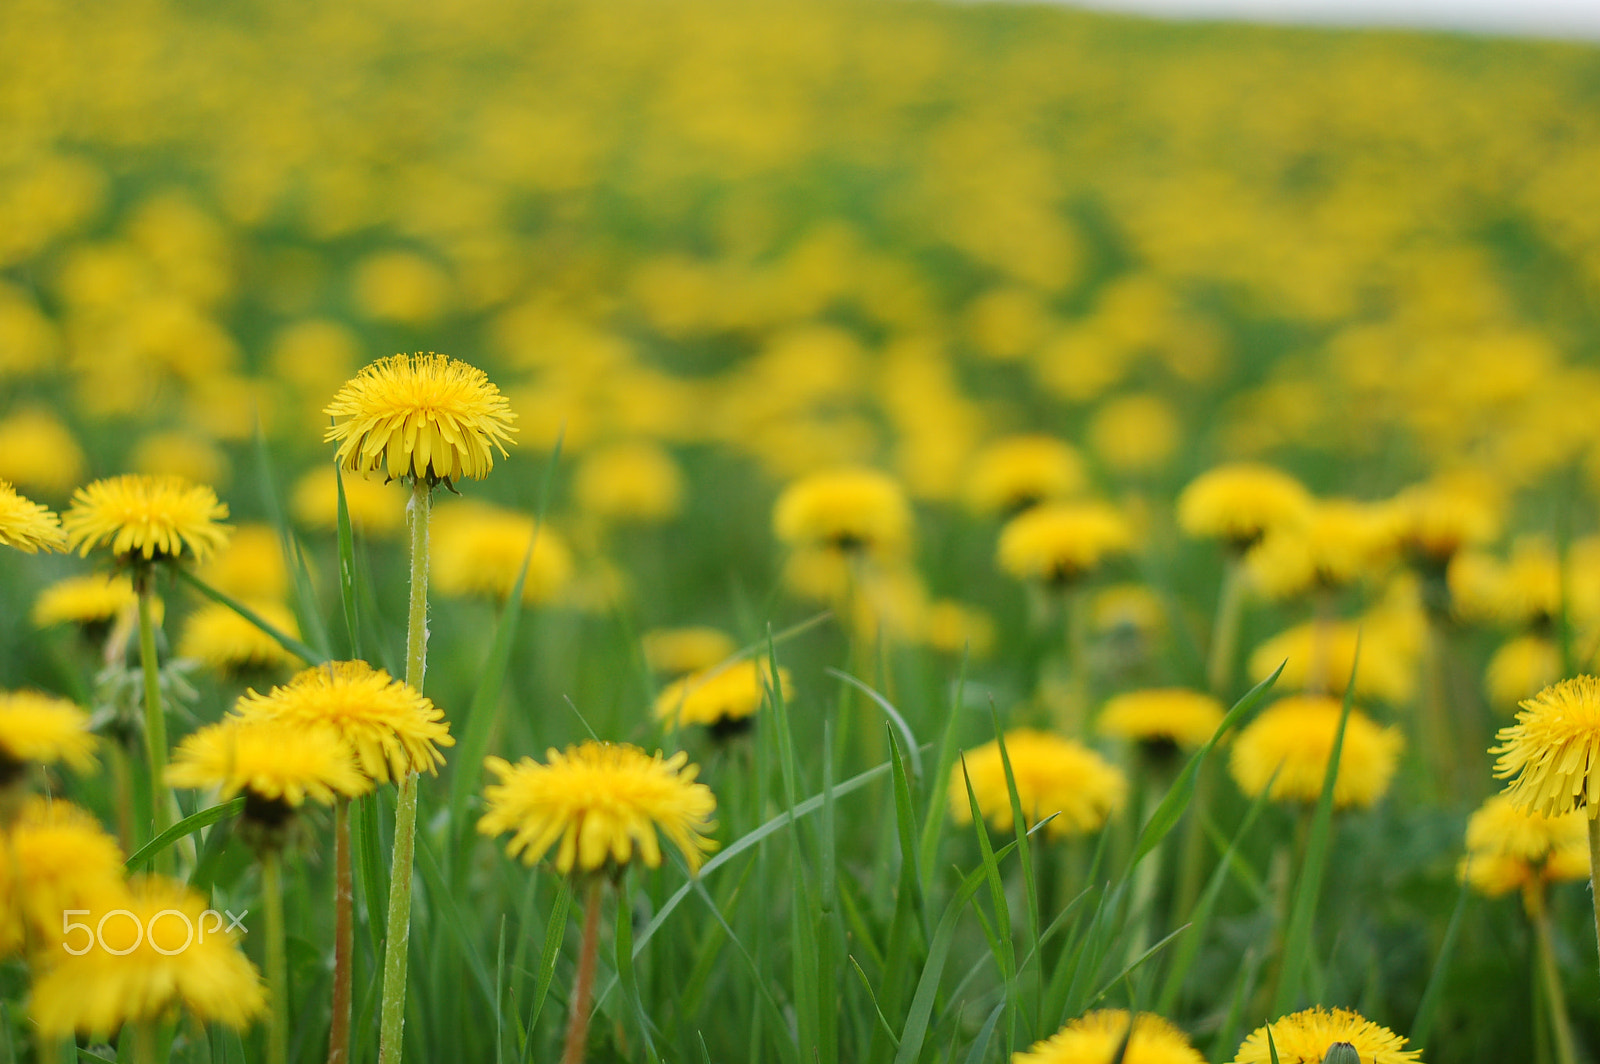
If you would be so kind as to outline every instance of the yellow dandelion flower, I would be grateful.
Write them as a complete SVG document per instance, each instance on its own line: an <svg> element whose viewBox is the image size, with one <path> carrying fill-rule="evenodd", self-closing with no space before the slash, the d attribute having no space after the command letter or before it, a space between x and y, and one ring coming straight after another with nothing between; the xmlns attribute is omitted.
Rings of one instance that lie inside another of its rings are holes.
<svg viewBox="0 0 1600 1064"><path fill-rule="evenodd" d="M1105 1064L1115 1057L1124 1036L1129 1034L1130 1013L1122 1008L1091 1012L1066 1024L1056 1034L1011 1057L1011 1064ZM1204 1064L1205 1058L1192 1047L1184 1033L1164 1018L1151 1013L1140 1013L1132 1022L1132 1030L1122 1064Z"/></svg>
<svg viewBox="0 0 1600 1064"><path fill-rule="evenodd" d="M177 647L180 656L197 660L223 673L295 665L299 660L272 637L228 606L218 603L207 603L188 616ZM243 603L264 620L289 636L298 638L300 633L293 613L279 602L248 599Z"/></svg>
<svg viewBox="0 0 1600 1064"><path fill-rule="evenodd" d="M0 930L0 956L28 947L34 951L53 946L61 934L63 911L85 907L95 895L122 882L124 856L119 845L90 813L69 802L33 795L23 803L15 820L0 837Z"/></svg>
<svg viewBox="0 0 1600 1064"><path fill-rule="evenodd" d="M581 512L616 521L657 522L669 520L679 513L684 491L683 475L676 462L664 448L646 441L613 445L586 455L579 462L574 474L574 497Z"/></svg>
<svg viewBox="0 0 1600 1064"><path fill-rule="evenodd" d="M1469 819L1465 836L1466 854L1461 863L1462 874L1476 892L1494 898L1519 889L1535 889L1547 882L1587 879L1590 873L1587 831L1584 818L1576 813L1548 818L1519 808L1502 794L1490 797Z"/></svg>
<svg viewBox="0 0 1600 1064"><path fill-rule="evenodd" d="M1346 499L1330 499L1318 501L1297 520L1278 524L1246 555L1247 570L1256 589L1275 599L1291 598L1314 587L1341 588L1381 571L1398 544L1392 511L1385 507Z"/></svg>
<svg viewBox="0 0 1600 1064"><path fill-rule="evenodd" d="M982 449L974 458L967 484L967 499L972 509L980 513L1016 513L1043 502L1064 499L1086 490L1088 480L1083 461L1076 449L1063 441L1047 435L1017 435L996 440Z"/></svg>
<svg viewBox="0 0 1600 1064"><path fill-rule="evenodd" d="M848 597L853 580L849 558L838 551L824 547L806 547L791 551L785 560L781 576L782 584L788 591L805 600L843 605Z"/></svg>
<svg viewBox="0 0 1600 1064"><path fill-rule="evenodd" d="M0 480L38 491L48 496L64 495L81 480L85 457L73 434L55 415L42 408L26 408L0 421Z"/></svg>
<svg viewBox="0 0 1600 1064"><path fill-rule="evenodd" d="M28 553L35 553L41 549L62 550L66 542L58 516L42 505L34 503L16 492L10 483L0 480L0 545L10 546Z"/></svg>
<svg viewBox="0 0 1600 1064"><path fill-rule="evenodd" d="M1165 631L1167 623L1167 608L1159 596L1149 588L1138 584L1118 584L1101 589L1093 595L1090 605L1090 626L1092 631L1102 635L1128 633L1149 636Z"/></svg>
<svg viewBox="0 0 1600 1064"><path fill-rule="evenodd" d="M1553 641L1541 635L1525 634L1508 640L1491 655L1485 674L1485 689L1491 705L1504 712L1512 712L1522 700L1530 698L1559 679L1561 670L1560 650Z"/></svg>
<svg viewBox="0 0 1600 1064"><path fill-rule="evenodd" d="M1106 701L1095 723L1096 729L1102 735L1141 742L1168 743L1188 749L1200 747L1213 736L1225 716L1225 710L1218 700L1204 693L1181 688L1165 688L1128 692Z"/></svg>
<svg viewBox="0 0 1600 1064"><path fill-rule="evenodd" d="M1236 463L1216 467L1200 475L1185 488L1177 501L1177 521L1183 531L1192 537L1224 539L1238 549L1248 548L1274 526L1300 518L1311 504L1311 496L1296 479L1272 467L1253 463Z"/></svg>
<svg viewBox="0 0 1600 1064"><path fill-rule="evenodd" d="M1355 673L1355 696L1376 699L1395 705L1408 704L1416 690L1417 657L1394 641L1382 637L1376 625L1354 621L1337 621L1319 624L1309 622L1297 625L1262 642L1248 658L1248 672L1255 681L1263 680L1283 665L1278 684L1286 690L1305 689L1316 683L1320 691L1342 696L1359 652L1359 667Z"/></svg>
<svg viewBox="0 0 1600 1064"><path fill-rule="evenodd" d="M1096 569L1107 557L1128 551L1132 544L1132 532L1125 518L1110 506L1096 502L1044 504L1019 515L1006 524L1000 534L997 556L998 565L1010 575L1020 580L1036 580L1060 586L1070 584Z"/></svg>
<svg viewBox="0 0 1600 1064"><path fill-rule="evenodd" d="M1522 537L1513 544L1510 556L1500 572L1501 577L1493 603L1494 616L1503 623L1511 625L1542 626L1551 624L1560 612L1562 593L1562 581L1560 561L1554 546L1547 538L1540 536Z"/></svg>
<svg viewBox="0 0 1600 1064"><path fill-rule="evenodd" d="M1499 535L1503 517L1503 499L1496 487L1481 477L1459 474L1415 485L1400 493L1394 501L1401 543L1414 555L1437 564L1445 563L1464 547L1478 546L1491 542Z"/></svg>
<svg viewBox="0 0 1600 1064"><path fill-rule="evenodd" d="M303 670L288 683L262 695L251 690L239 700L236 712L245 717L275 720L299 726L329 725L338 733L354 752L360 771L378 783L401 779L411 772L436 772L445 760L437 747L454 745L442 712L426 697L384 671L359 660L329 662Z"/></svg>
<svg viewBox="0 0 1600 1064"><path fill-rule="evenodd" d="M1276 701L1240 732L1233 744L1228 769L1246 796L1258 796L1277 772L1270 796L1277 801L1317 802L1331 757L1342 707L1340 700L1320 695L1298 695ZM1380 727L1357 708L1350 709L1333 796L1334 807L1371 806L1385 793L1396 769L1404 741L1399 729Z"/></svg>
<svg viewBox="0 0 1600 1064"><path fill-rule="evenodd" d="M273 528L262 524L248 524L235 527L227 545L195 573L209 585L239 599L269 600L286 598L289 586L289 577L279 533Z"/></svg>
<svg viewBox="0 0 1600 1064"><path fill-rule="evenodd" d="M666 629L656 629L645 633L642 638L643 653L647 664L656 672L675 676L704 671L732 657L738 648L732 637L718 629L702 626Z"/></svg>
<svg viewBox="0 0 1600 1064"><path fill-rule="evenodd" d="M308 799L331 805L336 796L356 797L371 788L371 780L358 770L350 747L332 726L268 719L231 717L218 724L205 726L181 740L166 771L166 782L173 787L215 788L223 800L245 792L247 817L275 825Z"/></svg>
<svg viewBox="0 0 1600 1064"><path fill-rule="evenodd" d="M1034 729L1014 729L1004 734L1005 745L1025 822L1029 827L1056 813L1046 829L1052 838L1097 831L1126 798L1127 780L1122 772L1088 747L1069 739ZM981 815L998 831L1012 831L1015 824L998 740L965 753L965 776L960 763L953 770L948 789L951 813L956 823L971 823L971 811L966 788L969 779Z"/></svg>
<svg viewBox="0 0 1600 1064"><path fill-rule="evenodd" d="M1172 405L1155 395L1129 395L1110 400L1097 410L1087 427L1093 451L1108 468L1123 474L1142 475L1156 472L1168 462L1181 440L1181 427Z"/></svg>
<svg viewBox="0 0 1600 1064"><path fill-rule="evenodd" d="M377 480L358 475L347 475L342 478L347 511L353 529L375 537L394 535L405 525L405 502L403 497ZM338 526L338 473L331 464L315 468L296 482L290 497L290 507L296 521L305 527L326 531L336 530Z"/></svg>
<svg viewBox="0 0 1600 1064"><path fill-rule="evenodd" d="M1258 1028L1243 1041L1231 1064L1270 1064L1273 1048L1280 1064L1322 1064L1328 1049L1336 1043L1346 1043L1354 1048L1363 1064L1420 1064L1420 1050L1404 1050L1407 1039L1363 1017L1353 1010L1338 1008L1330 1010L1318 1007L1285 1016L1270 1024L1273 1045L1269 1048L1266 1027Z"/></svg>
<svg viewBox="0 0 1600 1064"><path fill-rule="evenodd" d="M339 443L336 459L345 470L362 473L383 469L389 479L421 478L430 483L485 477L492 467L494 449L507 458L515 416L504 396L481 370L442 354L398 354L369 364L341 388L324 412L335 420L324 441Z"/></svg>
<svg viewBox="0 0 1600 1064"><path fill-rule="evenodd" d="M63 761L78 772L92 771L96 764L94 753L96 738L89 730L90 717L74 704L64 699L33 691L0 692L0 783L5 782L29 763L51 764Z"/></svg>
<svg viewBox="0 0 1600 1064"><path fill-rule="evenodd" d="M522 589L522 602L532 604L551 602L567 590L573 581L575 564L565 540L546 524L536 526L535 517L474 501L450 503L435 510L432 534L433 587L445 596L479 596L503 603L512 593L525 556L529 561Z"/></svg>
<svg viewBox="0 0 1600 1064"><path fill-rule="evenodd" d="M639 858L649 867L659 867L662 856L658 833L676 846L692 870L697 870L703 859L717 845L708 835L714 828L715 798L709 787L694 781L698 771L681 751L666 759L659 751L653 756L631 745L589 741L561 752L549 749L545 765L524 757L515 767L500 758L488 757L484 765L501 780L484 788L487 811L477 826L482 834L514 833L506 851L532 865L556 846L555 865L560 874L595 871L610 864L621 867L632 861L636 845Z"/></svg>
<svg viewBox="0 0 1600 1064"><path fill-rule="evenodd" d="M698 724L710 726L715 731L730 731L747 724L763 703L772 684L770 664L764 659L745 659L724 667L717 667L687 676L670 684L659 693L654 704L655 717L676 727ZM789 669L778 667L778 682L786 700L794 695Z"/></svg>
<svg viewBox="0 0 1600 1064"><path fill-rule="evenodd" d="M75 1033L107 1035L126 1023L161 1019L179 1005L197 1020L243 1028L264 1011L266 1000L259 974L237 946L236 933L225 929L200 894L171 880L150 876L102 893L76 922L99 931L95 944L77 956L62 948L52 951L53 962L34 981L30 1006L31 1017L45 1038L65 1038ZM84 931L69 930L73 950L82 949Z"/></svg>
<svg viewBox="0 0 1600 1064"><path fill-rule="evenodd" d="M1504 794L1520 808L1552 817L1582 809L1590 818L1600 817L1600 772L1593 767L1600 764L1600 680L1584 675L1558 682L1522 703L1514 724L1498 730L1499 745L1488 751L1498 755L1494 776L1509 780Z"/></svg>
<svg viewBox="0 0 1600 1064"><path fill-rule="evenodd" d="M773 520L776 537L793 548L822 547L844 552L857 550L876 555L892 555L901 552L909 543L912 527L912 511L903 490L894 479L873 469L848 468L809 475L786 486L775 504Z"/></svg>
<svg viewBox="0 0 1600 1064"><path fill-rule="evenodd" d="M125 615L132 615L138 608L137 597L130 579L122 574L93 573L63 579L45 588L35 601L31 616L35 627L43 628L62 623L71 623L86 628L105 626ZM156 598L152 604L155 608L155 623L159 625L162 614L162 601Z"/></svg>
<svg viewBox="0 0 1600 1064"><path fill-rule="evenodd" d="M993 650L995 639L995 625L990 616L977 607L953 600L943 599L934 601L927 607L923 633L926 643L935 650L952 655L970 654L975 659L986 659Z"/></svg>
<svg viewBox="0 0 1600 1064"><path fill-rule="evenodd" d="M94 482L77 490L62 523L70 547L86 557L91 549L107 546L120 562L179 559L186 550L200 563L226 543L230 529L219 522L228 516L228 507L218 501L211 487L193 484L180 478L130 474Z"/></svg>

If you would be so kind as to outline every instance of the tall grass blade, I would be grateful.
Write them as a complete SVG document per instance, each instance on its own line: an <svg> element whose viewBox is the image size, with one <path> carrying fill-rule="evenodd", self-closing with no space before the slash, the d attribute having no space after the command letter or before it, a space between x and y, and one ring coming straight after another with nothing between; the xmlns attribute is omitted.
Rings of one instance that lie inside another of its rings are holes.
<svg viewBox="0 0 1600 1064"><path fill-rule="evenodd" d="M203 809L179 821L141 847L125 860L125 865L130 871L149 862L154 856L178 840L225 819L238 815L244 808L245 798L240 796L223 803Z"/></svg>

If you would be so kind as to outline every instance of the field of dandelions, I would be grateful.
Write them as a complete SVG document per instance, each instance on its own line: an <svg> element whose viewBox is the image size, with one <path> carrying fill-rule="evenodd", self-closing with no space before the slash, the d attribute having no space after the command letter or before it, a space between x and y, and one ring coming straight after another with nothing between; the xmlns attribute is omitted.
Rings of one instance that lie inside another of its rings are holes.
<svg viewBox="0 0 1600 1064"><path fill-rule="evenodd" d="M461 4L15 0L0 13L0 651L0 1064L631 1061L803 1064L1600 1062L1600 961L1589 881L1600 803L1600 535L1600 50L1441 36L1166 25L1024 6L785 0L469 0Z"/></svg>

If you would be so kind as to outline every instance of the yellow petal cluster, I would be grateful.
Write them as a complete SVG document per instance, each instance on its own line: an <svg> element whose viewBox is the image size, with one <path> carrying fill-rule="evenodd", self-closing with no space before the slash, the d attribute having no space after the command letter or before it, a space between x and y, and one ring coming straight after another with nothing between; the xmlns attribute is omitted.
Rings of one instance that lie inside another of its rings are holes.
<svg viewBox="0 0 1600 1064"><path fill-rule="evenodd" d="M359 771L348 745L332 726L253 718L230 717L222 722L199 729L180 742L166 771L166 782L173 787L214 788L224 800L245 791L249 813L249 799L297 808L310 799L330 806L337 796L355 797L371 789L371 780Z"/></svg>
<svg viewBox="0 0 1600 1064"><path fill-rule="evenodd" d="M545 765L524 757L516 766L492 756L484 764L500 781L484 788L487 810L477 826L482 834L513 833L506 852L532 865L555 847L554 865L561 874L625 866L637 856L648 868L661 865L660 835L673 844L693 871L716 845L711 837L716 801L709 787L694 781L698 771L681 751L665 759L659 751L653 756L631 745L591 741L560 751L549 749Z"/></svg>
<svg viewBox="0 0 1600 1064"><path fill-rule="evenodd" d="M1125 518L1115 509L1100 502L1065 502L1040 505L1014 518L1002 528L996 558L1001 569L1016 578L1066 586L1098 568L1106 558L1126 551L1132 547L1132 531Z"/></svg>
<svg viewBox="0 0 1600 1064"><path fill-rule="evenodd" d="M698 724L715 726L720 722L734 722L750 717L760 708L772 683L771 669L766 659L744 659L727 666L719 666L679 679L663 689L655 700L654 711L657 718L675 727ZM779 667L777 671L779 685L786 699L794 695L788 668Z"/></svg>
<svg viewBox="0 0 1600 1064"><path fill-rule="evenodd" d="M0 773L6 762L17 765L33 762L44 764L64 762L78 772L92 771L96 763L94 752L97 738L89 731L90 717L74 704L64 699L34 691L0 692Z"/></svg>
<svg viewBox="0 0 1600 1064"><path fill-rule="evenodd" d="M1022 728L1005 732L1004 742L1025 824L1030 827L1055 813L1046 830L1052 838L1097 831L1126 798L1128 781L1121 771L1083 744L1041 730ZM1014 818L998 739L967 752L953 770L948 788L951 815L957 823L970 823L972 818L966 783L969 779L981 816L999 831L1013 830Z"/></svg>
<svg viewBox="0 0 1600 1064"><path fill-rule="evenodd" d="M1188 749L1198 748L1214 735L1225 714L1222 704L1211 695L1183 688L1162 688L1127 692L1106 701L1094 723L1100 735L1143 742L1167 741Z"/></svg>
<svg viewBox="0 0 1600 1064"><path fill-rule="evenodd" d="M1353 1045L1363 1064L1421 1064L1419 1050L1404 1050L1406 1038L1363 1017L1353 1010L1342 1008L1326 1009L1320 1006L1282 1017L1266 1027L1257 1028L1242 1043L1231 1064L1270 1064L1275 1049L1279 1064L1322 1064L1329 1046L1341 1042ZM1272 1041L1270 1049L1267 1034L1270 1026Z"/></svg>
<svg viewBox="0 0 1600 1064"><path fill-rule="evenodd" d="M1518 807L1550 817L1581 810L1590 818L1600 817L1600 683L1594 676L1583 675L1556 683L1521 703L1515 723L1497 732L1498 745L1488 751L1499 756L1494 771L1495 777L1508 780L1504 794Z"/></svg>
<svg viewBox="0 0 1600 1064"><path fill-rule="evenodd" d="M1177 519L1181 530L1193 537L1222 539L1242 548L1251 545L1271 528L1300 518L1310 506L1312 496L1295 478L1272 467L1253 463L1237 463L1216 467L1203 473L1189 484L1180 495L1177 504Z"/></svg>
<svg viewBox="0 0 1600 1064"><path fill-rule="evenodd" d="M1478 892L1492 898L1520 889L1535 889L1548 882L1588 879L1591 870L1585 818L1577 813L1548 817L1521 809L1502 794L1488 798L1469 818L1465 838L1466 853L1461 862L1461 871L1467 882Z"/></svg>
<svg viewBox="0 0 1600 1064"><path fill-rule="evenodd" d="M75 492L72 505L61 521L70 547L86 557L91 549L106 547L121 561L179 559L186 551L201 563L226 543L230 529L220 522L228 516L228 507L218 501L212 488L176 477L132 474L95 481Z"/></svg>
<svg viewBox="0 0 1600 1064"><path fill-rule="evenodd" d="M66 545L58 516L42 505L34 503L18 493L10 483L0 479L0 545L10 546L28 553L37 553L40 549L59 550Z"/></svg>
<svg viewBox="0 0 1600 1064"><path fill-rule="evenodd" d="M774 507L773 526L778 539L793 548L824 547L842 551L859 550L878 555L899 553L908 545L912 529L912 511L900 484L884 473L869 468L846 468L812 474L793 482L780 495Z"/></svg>
<svg viewBox="0 0 1600 1064"><path fill-rule="evenodd" d="M1248 796L1258 796L1272 779L1271 798L1282 801L1315 802L1319 799L1330 760L1342 709L1340 700L1321 695L1298 695L1276 701L1240 732L1231 749L1229 769L1240 789ZM1384 795L1397 768L1404 741L1399 729L1379 726L1357 708L1350 709L1333 796L1334 808L1371 806Z"/></svg>
<svg viewBox="0 0 1600 1064"><path fill-rule="evenodd" d="M1164 1018L1152 1013L1140 1013L1135 1019L1123 1008L1094 1011L1069 1022L1055 1034L1011 1058L1011 1064L1104 1064L1115 1059L1124 1037L1129 1036L1122 1064L1204 1064L1205 1058L1193 1047L1183 1032Z"/></svg>

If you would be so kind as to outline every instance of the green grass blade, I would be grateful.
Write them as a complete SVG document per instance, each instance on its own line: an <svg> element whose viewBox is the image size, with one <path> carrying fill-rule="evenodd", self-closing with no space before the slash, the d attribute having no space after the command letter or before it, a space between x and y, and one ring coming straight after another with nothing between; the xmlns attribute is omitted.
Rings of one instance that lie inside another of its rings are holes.
<svg viewBox="0 0 1600 1064"><path fill-rule="evenodd" d="M210 586L185 567L173 567L179 577L206 597L229 608L281 645L284 649L305 661L309 665L320 664L331 659L329 654L315 650L269 623L248 607L228 594Z"/></svg>
<svg viewBox="0 0 1600 1064"><path fill-rule="evenodd" d="M1298 873L1283 950L1281 972L1273 1004L1273 1016L1285 1015L1301 990L1301 980L1307 952L1311 947L1315 916L1330 841L1333 799L1347 725L1351 711L1356 669L1359 665L1360 641L1358 636L1350 678L1346 686L1341 713L1319 799L1314 812L1309 839L1303 864Z"/></svg>
<svg viewBox="0 0 1600 1064"><path fill-rule="evenodd" d="M1233 706L1210 739L1192 755L1143 828L1128 865L1129 871L1154 849L1177 824L1192 800L1200 767L1222 736L1235 726L1259 704L1271 690L1284 668L1285 662L1267 678L1251 689Z"/></svg>
<svg viewBox="0 0 1600 1064"><path fill-rule="evenodd" d="M975 1037L966 1057L966 1064L981 1064L985 1056L995 1028L1007 1005L1003 1000L992 1009Z"/></svg>
<svg viewBox="0 0 1600 1064"><path fill-rule="evenodd" d="M529 1060L534 1043L533 1029L541 1014L553 979L566 933L572 898L571 890L564 877L559 883L556 896L552 905L544 938L534 994L525 1028L526 1032L524 1060Z"/></svg>
<svg viewBox="0 0 1600 1064"><path fill-rule="evenodd" d="M829 666L824 672L857 688L882 709L894 727L898 728L904 738L914 773L918 779L922 779L923 769L919 744L912 729L900 712L879 692L853 675Z"/></svg>
<svg viewBox="0 0 1600 1064"><path fill-rule="evenodd" d="M866 994L878 1022L878 1027L882 1034L889 1039L894 1049L899 1050L899 1037L894 1031L878 1002L870 979L853 956L848 956L848 961L855 972Z"/></svg>
<svg viewBox="0 0 1600 1064"><path fill-rule="evenodd" d="M1463 917L1471 893L1464 877L1433 968L1409 1031L1412 1046L1425 1046L1435 1020L1442 995L1446 976L1450 969Z"/></svg>
<svg viewBox="0 0 1600 1064"><path fill-rule="evenodd" d="M154 856L178 840L227 818L238 815L244 808L245 798L241 796L223 803L203 809L181 820L164 831L127 858L125 865L130 871L149 862Z"/></svg>
<svg viewBox="0 0 1600 1064"><path fill-rule="evenodd" d="M337 536L341 602L345 618L351 656L356 659L363 658L361 636L357 603L355 558L353 530L349 514L341 467L335 462L337 498Z"/></svg>
<svg viewBox="0 0 1600 1064"><path fill-rule="evenodd" d="M615 955L617 975L624 1001L634 1016L647 1061L659 1062L660 1058L655 1046L655 1029L648 1013L642 1002L639 991L632 937L632 920L627 905L619 903L615 927ZM624 896L619 889L619 896Z"/></svg>
<svg viewBox="0 0 1600 1064"><path fill-rule="evenodd" d="M748 950L728 923L724 915L701 883L697 880L693 883L696 892L703 900L723 933L749 968L757 995L776 1031L786 1031L788 1027L783 1010L772 993L770 983ZM781 1037L776 1041L785 1064L799 1064L798 1047L791 1040Z"/></svg>
<svg viewBox="0 0 1600 1064"><path fill-rule="evenodd" d="M366 905L367 922L375 947L381 956L381 943L385 934L388 886L387 862L383 861L380 816L380 796L376 792L352 801L351 808L352 852Z"/></svg>
<svg viewBox="0 0 1600 1064"><path fill-rule="evenodd" d="M928 782L927 810L924 820L918 863L919 878L924 882L931 881L950 801L948 783L952 779L957 753L958 726L963 713L968 655L963 655L951 708L947 715L934 773Z"/></svg>

